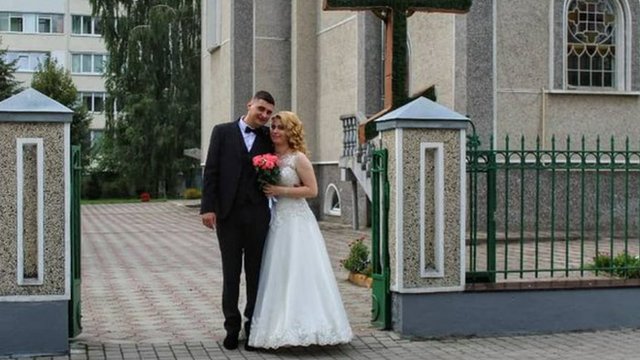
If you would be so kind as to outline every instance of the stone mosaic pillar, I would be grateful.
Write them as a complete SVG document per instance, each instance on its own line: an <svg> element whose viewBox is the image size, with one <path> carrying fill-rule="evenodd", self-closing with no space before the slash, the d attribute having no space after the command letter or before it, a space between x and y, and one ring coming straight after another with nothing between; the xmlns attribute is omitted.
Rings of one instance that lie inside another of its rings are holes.
<svg viewBox="0 0 640 360"><path fill-rule="evenodd" d="M421 299L434 293L463 291L465 283L465 265L464 260L465 238L466 171L465 164L467 118L425 98L421 97L395 110L376 120L376 126L380 134L382 147L388 150L387 172L390 185L389 229L390 285L392 300L392 325L395 331L410 334L412 330L405 327L419 310Z"/></svg>
<svg viewBox="0 0 640 360"><path fill-rule="evenodd" d="M56 354L68 352L68 302L70 298L70 127L73 111L33 89L28 89L0 103L0 355L29 354Z"/></svg>

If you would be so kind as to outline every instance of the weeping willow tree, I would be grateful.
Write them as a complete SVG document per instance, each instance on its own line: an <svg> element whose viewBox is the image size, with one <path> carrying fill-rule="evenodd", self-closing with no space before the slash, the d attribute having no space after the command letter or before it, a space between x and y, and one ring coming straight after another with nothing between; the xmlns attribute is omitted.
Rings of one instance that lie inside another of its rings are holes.
<svg viewBox="0 0 640 360"><path fill-rule="evenodd" d="M102 168L117 172L139 191L147 191L153 194L172 192L181 173L188 174L197 164L183 155L184 149L200 147L200 0L90 0L94 14L99 18L109 57L106 67L106 88L109 95L106 104L106 129L100 152L100 161Z"/></svg>

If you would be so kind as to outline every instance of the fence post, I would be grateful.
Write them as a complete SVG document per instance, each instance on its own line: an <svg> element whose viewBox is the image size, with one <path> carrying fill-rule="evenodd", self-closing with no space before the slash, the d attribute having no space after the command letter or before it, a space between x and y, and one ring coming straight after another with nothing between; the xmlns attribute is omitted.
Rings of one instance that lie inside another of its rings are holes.
<svg viewBox="0 0 640 360"><path fill-rule="evenodd" d="M487 158L487 263L488 281L492 283L496 281L496 212L497 208L496 189L496 165L495 153L494 151L490 151Z"/></svg>
<svg viewBox="0 0 640 360"><path fill-rule="evenodd" d="M419 98L375 120L381 139L382 147L388 149L388 178L390 185L388 227L389 231L390 285L392 304L391 322L394 330L410 336L415 330L425 326L425 320L420 315L421 303L434 293L463 291L465 284L465 259L466 175L466 128L469 123L467 118L425 98Z"/></svg>
<svg viewBox="0 0 640 360"><path fill-rule="evenodd" d="M0 102L0 200L0 251L4 261L0 262L0 356L27 354L31 355L68 353L68 304L70 297L70 128L73 111L32 89L28 89Z"/></svg>

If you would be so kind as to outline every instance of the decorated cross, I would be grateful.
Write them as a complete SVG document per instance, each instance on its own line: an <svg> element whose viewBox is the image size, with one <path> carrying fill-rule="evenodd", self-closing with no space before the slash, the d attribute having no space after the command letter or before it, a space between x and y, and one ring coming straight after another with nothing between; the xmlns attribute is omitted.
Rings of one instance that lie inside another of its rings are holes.
<svg viewBox="0 0 640 360"><path fill-rule="evenodd" d="M406 61L407 53L407 18L417 11L430 12L464 13L470 8L472 0L324 0L323 10L371 10L385 22L386 35L385 64L385 97L384 106L386 111L396 108L404 104L409 98L407 83L408 70Z"/></svg>

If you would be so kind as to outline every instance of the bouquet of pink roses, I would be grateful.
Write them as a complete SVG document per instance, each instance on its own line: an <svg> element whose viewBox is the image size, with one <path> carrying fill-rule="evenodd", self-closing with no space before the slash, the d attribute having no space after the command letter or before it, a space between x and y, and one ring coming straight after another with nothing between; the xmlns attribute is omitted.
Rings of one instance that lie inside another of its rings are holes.
<svg viewBox="0 0 640 360"><path fill-rule="evenodd" d="M258 182L261 189L266 185L271 184L276 184L279 178L280 172L278 165L278 158L276 155L267 153L253 157L252 161L255 168L257 172Z"/></svg>

